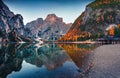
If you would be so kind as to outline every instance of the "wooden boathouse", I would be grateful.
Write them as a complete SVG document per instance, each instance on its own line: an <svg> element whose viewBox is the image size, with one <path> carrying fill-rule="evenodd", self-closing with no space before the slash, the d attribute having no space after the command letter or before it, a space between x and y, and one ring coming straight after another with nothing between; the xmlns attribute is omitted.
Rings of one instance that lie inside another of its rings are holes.
<svg viewBox="0 0 120 78"><path fill-rule="evenodd" d="M108 38L103 38L97 39L95 40L99 43L106 44L120 44L120 38L114 37L106 37Z"/></svg>

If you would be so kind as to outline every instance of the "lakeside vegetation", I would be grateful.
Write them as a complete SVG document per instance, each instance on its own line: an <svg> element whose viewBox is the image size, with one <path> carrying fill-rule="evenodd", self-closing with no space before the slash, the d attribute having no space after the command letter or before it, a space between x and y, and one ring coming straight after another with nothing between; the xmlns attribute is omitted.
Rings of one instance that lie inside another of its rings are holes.
<svg viewBox="0 0 120 78"><path fill-rule="evenodd" d="M109 36L113 37L114 39L114 37L119 38L120 38L120 24L118 24L117 27L112 27L107 31L106 31L102 34L95 34L87 33L86 35L86 32L83 32L83 34L74 36L74 37L69 40L66 39L68 38L65 39L64 40L62 36L58 41L79 41L92 40L93 41L99 38L105 38Z"/></svg>

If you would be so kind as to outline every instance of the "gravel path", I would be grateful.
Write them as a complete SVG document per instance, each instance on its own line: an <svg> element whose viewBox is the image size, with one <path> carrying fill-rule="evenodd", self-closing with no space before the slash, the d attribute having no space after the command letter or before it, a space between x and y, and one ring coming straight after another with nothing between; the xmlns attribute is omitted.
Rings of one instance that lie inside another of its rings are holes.
<svg viewBox="0 0 120 78"><path fill-rule="evenodd" d="M92 65L93 65L89 71L89 73L85 76L83 77L88 78L120 78L120 44L115 44L117 45L104 45L99 47L95 49L90 58L91 60L92 58Z"/></svg>

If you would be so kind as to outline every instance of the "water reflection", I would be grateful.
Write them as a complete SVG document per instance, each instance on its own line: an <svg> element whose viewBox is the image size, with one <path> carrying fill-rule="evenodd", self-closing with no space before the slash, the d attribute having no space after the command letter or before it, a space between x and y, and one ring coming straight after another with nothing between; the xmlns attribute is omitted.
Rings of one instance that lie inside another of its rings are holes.
<svg viewBox="0 0 120 78"><path fill-rule="evenodd" d="M59 44L59 47L63 49L67 52L70 57L80 69L82 67L86 64L84 63L88 63L85 61L88 61L88 58L90 57L88 57L91 51L99 45L95 44L97 45L93 44Z"/></svg>
<svg viewBox="0 0 120 78"><path fill-rule="evenodd" d="M23 60L24 59L18 56L16 56L16 54L17 48L15 48L19 45L15 45L11 44L12 45L2 45L0 49L0 77L2 78L6 78L7 75L13 71L20 71L22 62Z"/></svg>
<svg viewBox="0 0 120 78"><path fill-rule="evenodd" d="M89 54L92 49L94 49L95 46L93 45L89 45L71 44L58 44L60 45L52 44L46 44L42 45L38 44L1 44L0 51L0 78L29 78L27 77L32 78L75 78L79 77L79 74L78 69L82 67L86 62Z"/></svg>

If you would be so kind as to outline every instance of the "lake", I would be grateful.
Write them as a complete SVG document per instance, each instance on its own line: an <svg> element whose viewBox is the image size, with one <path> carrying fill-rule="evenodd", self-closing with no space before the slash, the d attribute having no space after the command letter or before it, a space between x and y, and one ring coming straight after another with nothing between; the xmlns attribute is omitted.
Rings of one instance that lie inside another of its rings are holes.
<svg viewBox="0 0 120 78"><path fill-rule="evenodd" d="M91 62L89 59L89 58L91 55L92 50L94 50L97 45L95 44L42 44L44 45L38 44L32 44L27 43L23 44L1 44L0 47L0 78L79 78L81 74L81 73L85 72L87 67L89 66Z"/></svg>

